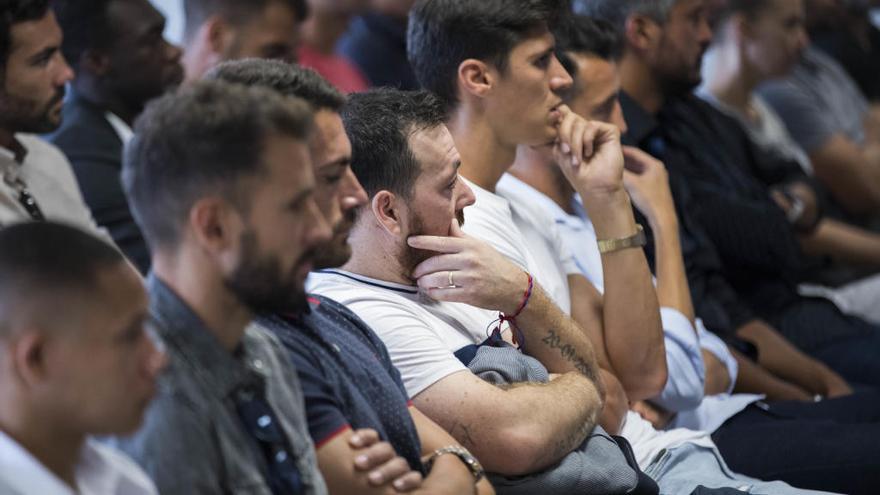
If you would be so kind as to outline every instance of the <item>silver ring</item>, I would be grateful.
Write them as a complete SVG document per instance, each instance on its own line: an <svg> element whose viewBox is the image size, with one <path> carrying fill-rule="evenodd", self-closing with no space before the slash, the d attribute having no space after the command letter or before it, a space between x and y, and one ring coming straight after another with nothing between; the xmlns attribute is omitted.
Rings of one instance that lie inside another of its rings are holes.
<svg viewBox="0 0 880 495"><path fill-rule="evenodd" d="M453 278L453 273L454 272L450 271L448 273L448 287L455 287L455 284Z"/></svg>

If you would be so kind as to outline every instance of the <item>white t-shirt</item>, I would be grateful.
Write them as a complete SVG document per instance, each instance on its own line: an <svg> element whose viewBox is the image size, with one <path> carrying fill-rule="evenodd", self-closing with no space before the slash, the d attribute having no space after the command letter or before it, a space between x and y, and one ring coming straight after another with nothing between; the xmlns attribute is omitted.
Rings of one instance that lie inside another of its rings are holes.
<svg viewBox="0 0 880 495"><path fill-rule="evenodd" d="M4 432L0 432L0 493L8 495L154 495L158 493L152 481L135 463L123 454L105 445L89 440L83 446L75 473L77 486L74 490L46 468L31 454Z"/></svg>
<svg viewBox="0 0 880 495"><path fill-rule="evenodd" d="M344 304L368 324L385 343L393 363L399 370L408 393L411 398L450 374L468 370L455 355L458 350L484 342L497 317L496 313L460 303L437 302L420 294L417 287L386 282L338 270L327 270L310 275L308 290ZM673 448L686 442L693 442L707 446L713 445L708 433L683 429L659 432L634 412L628 412L621 434L632 444L637 463L644 469L657 458L662 450ZM505 329L503 335L509 341L509 331Z"/></svg>
<svg viewBox="0 0 880 495"><path fill-rule="evenodd" d="M504 178L498 186L498 194L494 194L464 179L476 196L476 203L464 210L465 218L463 229L467 234L487 242L503 255L524 269L528 270L552 300L566 313L570 313L571 303L567 274L580 273L571 254L559 235L546 236L533 225L542 225L547 220L540 210L534 210L525 205L510 202L503 195Z"/></svg>

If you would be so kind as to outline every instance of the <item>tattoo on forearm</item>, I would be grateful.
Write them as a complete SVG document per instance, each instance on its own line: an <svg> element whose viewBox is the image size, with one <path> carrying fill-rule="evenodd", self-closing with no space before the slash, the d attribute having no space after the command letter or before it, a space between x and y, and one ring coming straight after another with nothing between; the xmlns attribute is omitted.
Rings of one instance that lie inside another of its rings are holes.
<svg viewBox="0 0 880 495"><path fill-rule="evenodd" d="M558 350L562 357L574 366L574 368L587 377L591 379L594 383L598 383L598 375L595 367L577 353L576 349L568 343L563 342L562 337L552 328L542 340L543 343L553 350Z"/></svg>

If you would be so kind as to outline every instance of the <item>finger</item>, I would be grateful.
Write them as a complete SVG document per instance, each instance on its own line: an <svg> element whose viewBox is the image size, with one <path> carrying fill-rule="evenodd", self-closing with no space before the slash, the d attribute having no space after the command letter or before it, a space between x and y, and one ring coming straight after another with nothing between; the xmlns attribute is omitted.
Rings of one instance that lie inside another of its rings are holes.
<svg viewBox="0 0 880 495"><path fill-rule="evenodd" d="M445 254L432 257L417 265L412 274L413 279L419 279L431 274L439 273L446 277L446 272L451 271L459 271L465 267L465 260L463 255L457 253L455 254Z"/></svg>
<svg viewBox="0 0 880 495"><path fill-rule="evenodd" d="M465 238L466 234L462 230L457 218L453 218L451 223L450 230L450 236L454 238Z"/></svg>
<svg viewBox="0 0 880 495"><path fill-rule="evenodd" d="M584 132L583 139L584 140L582 155L584 161L588 161L592 159L597 147L597 140L599 127L598 127L596 122L588 122Z"/></svg>
<svg viewBox="0 0 880 495"><path fill-rule="evenodd" d="M472 298L466 290L460 286L455 287L432 287L423 289L432 300L446 302L456 302L460 303L469 302L473 304Z"/></svg>
<svg viewBox="0 0 880 495"><path fill-rule="evenodd" d="M643 156L640 152L641 151L625 145L622 149L624 160L625 169L639 175L645 172L646 168L646 163Z"/></svg>
<svg viewBox="0 0 880 495"><path fill-rule="evenodd" d="M349 443L353 448L358 449L369 447L379 441L379 435L374 429L359 429L354 431L351 437L349 437Z"/></svg>
<svg viewBox="0 0 880 495"><path fill-rule="evenodd" d="M432 236L421 235L417 236L410 236L407 240L408 245L413 248L443 253L458 253L464 248L463 239L459 238L442 236Z"/></svg>
<svg viewBox="0 0 880 495"><path fill-rule="evenodd" d="M571 155L571 163L573 167L579 164L584 156L585 138L585 133L587 129L587 122L583 119L579 118L572 126L571 145L572 150Z"/></svg>
<svg viewBox="0 0 880 495"><path fill-rule="evenodd" d="M393 460L397 455L389 443L385 442L378 442L363 450L355 459L355 466L362 471L367 471L374 470Z"/></svg>
<svg viewBox="0 0 880 495"><path fill-rule="evenodd" d="M403 476L397 479L393 482L393 486L396 491L402 493L410 492L421 487L423 480L423 476L419 473L414 471L410 471Z"/></svg>
<svg viewBox="0 0 880 495"><path fill-rule="evenodd" d="M579 118L577 115L570 111L565 113L559 126L558 136L559 140L559 147L563 154L568 155L572 153L572 128Z"/></svg>
<svg viewBox="0 0 880 495"><path fill-rule="evenodd" d="M394 456L392 459L373 470L368 475L368 479L372 485L381 485L397 479L403 476L411 471L410 467L407 462L402 457Z"/></svg>
<svg viewBox="0 0 880 495"><path fill-rule="evenodd" d="M417 279L417 285L424 291L429 291L432 289L440 288L463 287L463 276L462 272L456 271L442 271L427 275ZM450 275L452 275L452 281L454 285L450 284Z"/></svg>

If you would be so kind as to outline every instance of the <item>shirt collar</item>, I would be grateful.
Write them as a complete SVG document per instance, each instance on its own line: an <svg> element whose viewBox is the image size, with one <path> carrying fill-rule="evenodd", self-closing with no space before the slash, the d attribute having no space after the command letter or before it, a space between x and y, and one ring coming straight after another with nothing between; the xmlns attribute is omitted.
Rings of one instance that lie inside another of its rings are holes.
<svg viewBox="0 0 880 495"><path fill-rule="evenodd" d="M130 126L118 116L108 110L104 115L106 119L116 133L124 147L131 140L134 134Z"/></svg>
<svg viewBox="0 0 880 495"><path fill-rule="evenodd" d="M575 210L576 214L572 215L563 210L558 204L549 197L528 184L509 173L506 173L499 184L499 190L502 188L511 192L518 197L523 198L528 198L530 202L536 203L540 209L548 213L557 224L563 224L575 230L583 230L591 228L591 224L582 205L579 201L579 197L575 194L572 198L572 205ZM583 211L583 215L579 214Z"/></svg>
<svg viewBox="0 0 880 495"><path fill-rule="evenodd" d="M38 461L33 455L4 432L0 431L0 487L5 486L11 487L14 493L28 494L33 493L38 493L42 495L74 495L75 491Z"/></svg>
<svg viewBox="0 0 880 495"><path fill-rule="evenodd" d="M22 143L14 135L12 145L10 148L0 146L0 157L13 161L20 165L24 162L28 151Z"/></svg>
<svg viewBox="0 0 880 495"><path fill-rule="evenodd" d="M163 340L171 351L188 364L187 372L197 375L207 388L208 392L224 398L243 388L256 386L261 390L270 372L265 356L260 355L261 344L254 332L258 331L253 325L249 325L236 352L232 354L225 349L206 325L176 293L152 273L148 278L147 282L151 303L151 312L159 324L158 330Z"/></svg>
<svg viewBox="0 0 880 495"><path fill-rule="evenodd" d="M624 91L620 92L620 102L628 128L628 130L624 138L625 143L630 144L636 144L640 143L654 132L660 126L656 117L647 112L644 108Z"/></svg>

